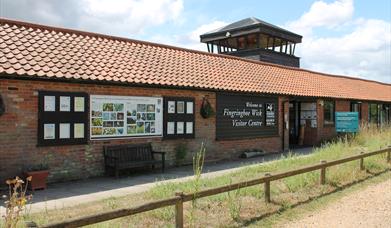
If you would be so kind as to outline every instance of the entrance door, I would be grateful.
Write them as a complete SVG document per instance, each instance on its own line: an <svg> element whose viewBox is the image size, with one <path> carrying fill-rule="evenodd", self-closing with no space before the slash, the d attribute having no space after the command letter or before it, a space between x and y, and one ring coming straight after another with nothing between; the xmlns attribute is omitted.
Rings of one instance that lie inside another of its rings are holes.
<svg viewBox="0 0 391 228"><path fill-rule="evenodd" d="M299 133L299 124L298 126L299 115L298 102L294 102L294 101L289 103L289 145L292 146L297 145L298 141Z"/></svg>

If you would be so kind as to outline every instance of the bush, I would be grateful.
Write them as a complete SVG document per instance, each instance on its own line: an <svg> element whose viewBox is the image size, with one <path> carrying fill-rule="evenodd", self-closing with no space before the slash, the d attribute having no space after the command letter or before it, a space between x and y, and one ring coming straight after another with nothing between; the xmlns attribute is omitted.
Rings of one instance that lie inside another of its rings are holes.
<svg viewBox="0 0 391 228"><path fill-rule="evenodd" d="M183 144L178 144L175 149L175 156L177 164L177 165L181 165L181 164L185 158L187 154L187 145L182 143Z"/></svg>

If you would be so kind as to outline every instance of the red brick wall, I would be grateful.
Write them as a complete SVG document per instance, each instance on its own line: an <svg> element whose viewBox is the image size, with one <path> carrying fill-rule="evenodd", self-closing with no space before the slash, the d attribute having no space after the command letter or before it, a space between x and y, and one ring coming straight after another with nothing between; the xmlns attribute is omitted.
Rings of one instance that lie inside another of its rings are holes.
<svg viewBox="0 0 391 228"><path fill-rule="evenodd" d="M350 112L350 103L352 102L345 100L336 100L335 103L335 111L338 112Z"/></svg>
<svg viewBox="0 0 391 228"><path fill-rule="evenodd" d="M203 91L162 89L103 85L69 83L42 81L12 80L0 79L0 93L5 101L6 113L0 117L0 181L13 176L21 174L24 166L39 163L44 159L49 163L50 171L49 182L84 178L101 175L104 171L102 152L103 145L112 144L131 143L152 142L154 149L167 152L169 162L174 161L174 149L178 143L186 142L189 149L188 158L190 159L192 153L198 150L203 141L207 149L206 155L208 159L220 159L236 157L241 152L246 149L257 148L269 152L281 151L282 145L282 140L280 136L245 140L215 141L215 118L204 119L199 115L199 111L203 97L208 96L211 104L215 107L215 93ZM91 140L85 145L41 147L37 147L37 130L38 90L51 90L55 91L84 92L97 95L148 96L186 96L195 98L196 114L195 139L181 140L163 140L159 137L151 138L136 138L105 140ZM279 133L281 136L283 118L281 105L279 105Z"/></svg>

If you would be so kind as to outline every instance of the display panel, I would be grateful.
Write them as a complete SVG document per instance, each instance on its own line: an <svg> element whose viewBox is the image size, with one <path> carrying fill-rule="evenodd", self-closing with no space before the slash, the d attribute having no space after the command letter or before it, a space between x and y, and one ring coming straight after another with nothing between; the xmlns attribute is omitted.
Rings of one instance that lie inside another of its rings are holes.
<svg viewBox="0 0 391 228"><path fill-rule="evenodd" d="M232 94L218 93L216 99L216 139L233 139L250 138L262 136L276 136L278 133L278 101L277 97L262 96L250 95Z"/></svg>
<svg viewBox="0 0 391 228"><path fill-rule="evenodd" d="M81 92L44 91L39 91L38 102L38 135L37 137L38 141L37 146L54 146L65 145L86 144L88 138L87 131L84 131L84 126L88 126L88 107L86 102L88 101L88 94Z"/></svg>
<svg viewBox="0 0 391 228"><path fill-rule="evenodd" d="M194 98L190 97L164 97L164 119L163 123L164 129L163 133L164 139L195 138L194 125L195 121L194 108L195 103Z"/></svg>
<svg viewBox="0 0 391 228"><path fill-rule="evenodd" d="M163 116L162 107L162 98L158 97L147 97L125 96L114 96L90 95L91 106L90 120L91 138L102 138L125 137L152 136L158 136L162 135Z"/></svg>

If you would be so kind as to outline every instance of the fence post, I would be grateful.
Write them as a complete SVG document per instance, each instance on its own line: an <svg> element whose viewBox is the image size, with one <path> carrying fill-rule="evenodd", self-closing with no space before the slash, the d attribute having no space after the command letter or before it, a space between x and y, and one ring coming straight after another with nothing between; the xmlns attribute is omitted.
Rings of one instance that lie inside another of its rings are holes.
<svg viewBox="0 0 391 228"><path fill-rule="evenodd" d="M181 200L177 202L175 206L176 214L176 219L175 217L176 224L176 228L183 228L183 196L183 192L179 191L175 193L175 195L181 197Z"/></svg>
<svg viewBox="0 0 391 228"><path fill-rule="evenodd" d="M326 167L322 167L321 169L320 180L320 184L323 185L326 183ZM320 162L321 164L325 164L328 162L325 160L321 160Z"/></svg>
<svg viewBox="0 0 391 228"><path fill-rule="evenodd" d="M360 158L360 170L365 170L364 163L364 158ZM360 152L361 155L365 153L364 152Z"/></svg>
<svg viewBox="0 0 391 228"><path fill-rule="evenodd" d="M265 201L266 203L270 203L271 202L270 189L270 180L266 180L264 184L265 197ZM269 173L265 173L264 177L265 175L265 177L269 177L272 175Z"/></svg>
<svg viewBox="0 0 391 228"><path fill-rule="evenodd" d="M389 147L388 145L387 159L387 161L391 163L391 144Z"/></svg>

